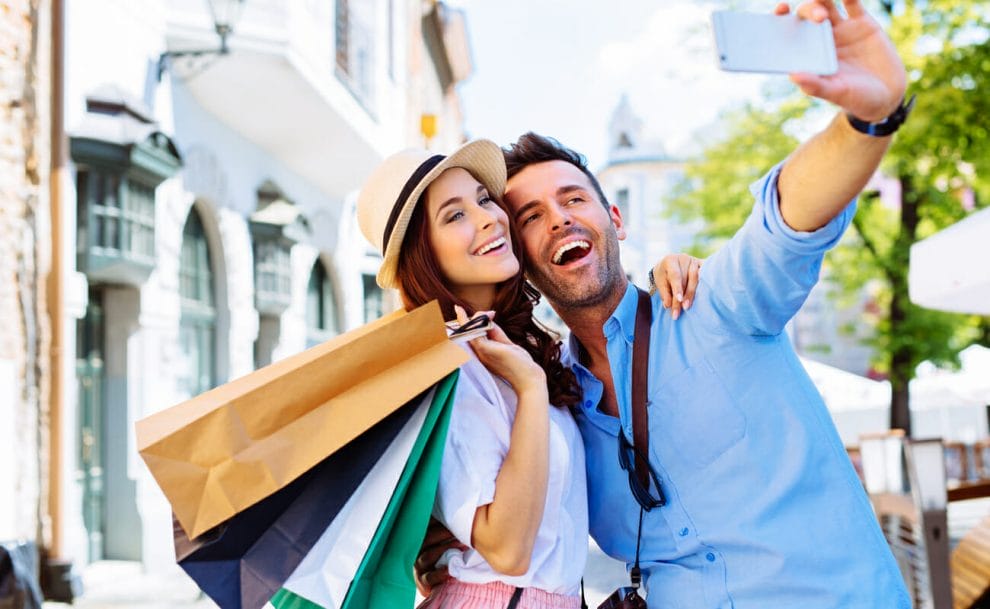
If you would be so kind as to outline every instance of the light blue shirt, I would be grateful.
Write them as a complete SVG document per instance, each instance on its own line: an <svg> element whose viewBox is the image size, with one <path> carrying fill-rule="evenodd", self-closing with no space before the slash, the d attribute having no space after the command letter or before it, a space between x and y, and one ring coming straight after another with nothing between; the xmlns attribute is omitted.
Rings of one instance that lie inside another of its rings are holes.
<svg viewBox="0 0 990 609"><path fill-rule="evenodd" d="M640 560L650 609L910 608L910 602L900 573L818 391L796 357L784 329L818 279L824 252L837 243L856 211L853 203L828 225L811 233L793 231L781 220L777 197L778 166L751 187L757 205L744 225L725 247L705 262L693 307L675 322L654 295L649 365L650 462L660 476L668 504L644 514ZM630 564L634 560L640 511L618 460L617 436L620 426L631 444L631 366L637 293L631 284L619 305L603 327L621 419L597 411L603 386L585 367L571 361L586 397L576 416L585 445L591 534L606 553ZM572 336L570 353L579 353Z"/></svg>

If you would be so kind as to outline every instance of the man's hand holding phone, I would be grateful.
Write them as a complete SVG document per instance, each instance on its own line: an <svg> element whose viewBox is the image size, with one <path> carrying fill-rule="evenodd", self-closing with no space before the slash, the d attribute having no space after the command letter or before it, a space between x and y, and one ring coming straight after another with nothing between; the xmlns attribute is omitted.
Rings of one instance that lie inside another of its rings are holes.
<svg viewBox="0 0 990 609"><path fill-rule="evenodd" d="M799 5L794 13L798 19L814 26L805 39L798 39L787 33L794 29L793 18L779 22L778 26L764 26L768 33L754 40L739 30L745 20L721 18L723 23L722 31L715 25L721 64L740 56L743 65L734 69L762 72L780 71L781 57L787 55L803 60L808 69L802 67L790 72L790 78L804 93L834 103L857 118L870 122L881 121L890 115L902 102L906 87L906 74L902 63L891 41L880 26L865 10L860 0L844 0L845 16L833 0L809 0ZM820 38L826 29L830 30L835 51L835 69L832 74L828 69L828 51L822 51ZM774 14L778 19L791 15L791 6L781 2L775 7ZM742 49L732 57L728 56L732 48Z"/></svg>

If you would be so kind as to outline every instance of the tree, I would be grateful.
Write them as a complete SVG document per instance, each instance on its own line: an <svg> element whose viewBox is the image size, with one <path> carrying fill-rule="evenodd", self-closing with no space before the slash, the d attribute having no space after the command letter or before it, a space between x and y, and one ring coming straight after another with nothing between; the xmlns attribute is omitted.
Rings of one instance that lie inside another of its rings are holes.
<svg viewBox="0 0 990 609"><path fill-rule="evenodd" d="M898 134L880 170L899 183L901 194L898 208L890 210L877 196L862 195L851 232L826 260L828 278L837 288L836 298L847 298L873 285L877 312L870 344L874 349L874 367L888 375L891 385L891 427L910 432L909 383L919 362L929 360L940 365L959 366L958 353L973 342L986 344L990 338L990 319L928 310L910 303L907 281L910 245L963 218L969 211L965 202L972 192L972 207L990 205L990 97L978 92L990 91L990 6L953 0L908 0L901 3L883 2L889 33L897 45L909 74L909 94L918 94L914 113ZM795 93L780 100L771 100L764 106L751 105L724 117L726 137L707 148L698 160L688 165L685 179L669 209L682 221L702 217L706 226L699 238L696 252L702 255L739 228L753 203L746 186L797 146L797 139L787 133L822 111L822 105Z"/></svg>

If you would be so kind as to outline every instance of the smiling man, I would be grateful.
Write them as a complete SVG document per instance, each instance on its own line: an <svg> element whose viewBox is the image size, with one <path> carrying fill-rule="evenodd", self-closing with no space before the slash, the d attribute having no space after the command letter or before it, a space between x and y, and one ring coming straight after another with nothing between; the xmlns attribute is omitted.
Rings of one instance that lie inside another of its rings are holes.
<svg viewBox="0 0 990 609"><path fill-rule="evenodd" d="M509 178L505 195L524 246L528 275L571 330L570 360L584 391L584 402L576 414L586 448L591 534L606 553L632 564L638 553L651 607L763 609L767 607L846 608L911 607L904 583L820 395L803 369L784 330L817 281L824 252L838 242L855 212L854 199L878 166L894 131L905 117L905 71L885 33L856 0L845 0L846 16L829 0L814 0L798 7L801 18L831 21L840 63L839 73L828 77L791 75L804 92L835 103L842 109L831 124L751 187L756 202L748 220L728 244L705 263L692 310L677 323L653 296L648 369L649 464L654 482L640 488L622 466L631 463L633 340L638 294L620 266L618 242L626 237L619 209L609 204L582 157L548 138L526 133L505 152ZM643 512L640 504L662 497L666 504Z"/></svg>

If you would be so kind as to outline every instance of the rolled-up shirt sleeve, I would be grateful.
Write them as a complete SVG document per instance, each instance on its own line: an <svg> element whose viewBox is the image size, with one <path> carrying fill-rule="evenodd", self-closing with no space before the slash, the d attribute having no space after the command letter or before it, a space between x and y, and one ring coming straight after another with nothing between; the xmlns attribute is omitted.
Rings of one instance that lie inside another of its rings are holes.
<svg viewBox="0 0 990 609"><path fill-rule="evenodd" d="M699 288L698 296L709 298L718 316L728 325L744 333L754 335L778 335L800 308L819 277L824 253L838 243L851 222L856 208L855 198L826 225L814 231L797 231L786 225L781 214L777 184L782 164L778 164L750 187L756 203L743 226L722 249L711 257L703 266L700 278L708 297Z"/></svg>

